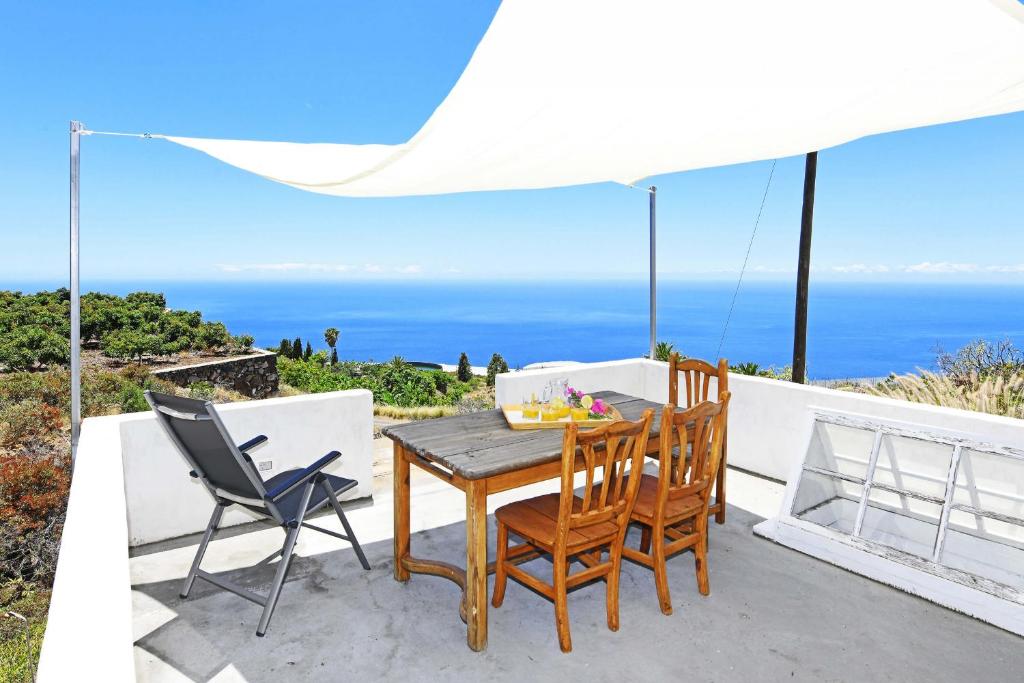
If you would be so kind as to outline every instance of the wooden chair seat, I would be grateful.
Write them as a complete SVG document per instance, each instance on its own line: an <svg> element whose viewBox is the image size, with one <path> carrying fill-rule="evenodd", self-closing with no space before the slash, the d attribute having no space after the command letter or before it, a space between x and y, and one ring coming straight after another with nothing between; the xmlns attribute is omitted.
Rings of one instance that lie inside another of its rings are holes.
<svg viewBox="0 0 1024 683"><path fill-rule="evenodd" d="M556 542L560 503L560 494L554 493L508 504L498 509L495 514L498 521L506 525L510 531L551 553ZM619 528L614 522L600 522L591 525L576 527L568 531L566 545L570 554L609 543L618 535ZM581 512L583 501L578 496L574 496L572 508L573 515Z"/></svg>
<svg viewBox="0 0 1024 683"><path fill-rule="evenodd" d="M689 409L701 402L710 400L710 384L712 378L716 378L718 402L728 389L728 361L723 358L719 359L716 367L705 361L692 358L683 359L678 353L672 353L668 363L669 374L668 399L669 404ZM715 477L715 501L710 510L718 524L724 524L726 512L727 435L723 434L723 439L721 459ZM680 401L680 375L684 378L683 397ZM678 451L673 451L673 457L678 459Z"/></svg>
<svg viewBox="0 0 1024 683"><path fill-rule="evenodd" d="M600 579L606 583L606 616L609 629L615 631L619 628L618 587L624 541L637 491L654 410L648 408L638 422L618 421L580 434L577 423L566 426L563 438L560 493L541 496L503 506L496 511L497 531L497 554L492 605L497 608L503 603L508 577L554 601L556 627L560 647L564 653L572 650L566 593L571 589ZM550 554L552 570L550 583L517 565ZM576 464L582 460L585 479L582 497L575 495ZM512 547L509 543L510 532L525 541ZM572 573L573 560L577 560L586 568Z"/></svg>
<svg viewBox="0 0 1024 683"><path fill-rule="evenodd" d="M658 478L654 476L645 474L641 479L637 501L634 506L633 519L650 525L654 520L657 510ZM692 495L673 500L668 500L665 507L664 520L667 525L683 519L691 518L699 512L704 503L698 495Z"/></svg>
<svg viewBox="0 0 1024 683"><path fill-rule="evenodd" d="M667 579L666 558L691 548L694 552L698 589L703 596L709 593L707 565L707 528L710 498L723 453L725 425L730 393L726 391L719 396L719 402L703 401L688 409L677 411L672 404L664 406L659 433L659 476L642 475L630 520L641 525L640 549L623 547L623 556L652 569L662 612L667 615L673 613ZM687 453L689 457L679 457L678 453Z"/></svg>

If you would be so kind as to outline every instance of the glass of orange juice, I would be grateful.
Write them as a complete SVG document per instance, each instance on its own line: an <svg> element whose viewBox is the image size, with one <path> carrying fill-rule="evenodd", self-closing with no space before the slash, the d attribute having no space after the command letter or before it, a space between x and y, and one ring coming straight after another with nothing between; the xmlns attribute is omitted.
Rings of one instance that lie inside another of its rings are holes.
<svg viewBox="0 0 1024 683"><path fill-rule="evenodd" d="M586 421L589 417L589 409L585 408L571 408L571 419L574 421Z"/></svg>
<svg viewBox="0 0 1024 683"><path fill-rule="evenodd" d="M540 409L534 394L529 397L524 397L521 408L523 419L538 419Z"/></svg>
<svg viewBox="0 0 1024 683"><path fill-rule="evenodd" d="M549 422L550 421L557 421L560 416L560 409L550 404L544 404L540 410L540 415L541 421Z"/></svg>

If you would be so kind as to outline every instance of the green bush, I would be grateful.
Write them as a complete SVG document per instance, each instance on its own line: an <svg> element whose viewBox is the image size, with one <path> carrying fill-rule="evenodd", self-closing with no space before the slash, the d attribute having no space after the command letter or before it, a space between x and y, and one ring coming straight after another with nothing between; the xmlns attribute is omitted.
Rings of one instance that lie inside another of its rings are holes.
<svg viewBox="0 0 1024 683"><path fill-rule="evenodd" d="M309 360L279 359L278 366L281 382L300 390L315 393L360 388L371 390L376 404L407 407L455 405L470 388L468 384L457 381L449 375L440 371L424 372L397 358L384 364L348 362L340 363L333 367L325 364L320 352ZM438 373L446 375L446 379L439 379Z"/></svg>
<svg viewBox="0 0 1024 683"><path fill-rule="evenodd" d="M759 374L760 367L759 364L752 362L744 362L729 367L729 371L738 374L751 376L755 376Z"/></svg>
<svg viewBox="0 0 1024 683"><path fill-rule="evenodd" d="M50 598L50 591L37 588L34 584L18 580L0 585L0 681L29 681L33 679L46 625L46 619ZM3 618L9 611L25 617L25 622L13 617Z"/></svg>
<svg viewBox="0 0 1024 683"><path fill-rule="evenodd" d="M1009 338L995 343L980 339L971 342L952 354L944 352L940 349L937 355L936 363L941 373L946 376L955 384L962 387L972 387L980 381L998 377L1007 380L1024 373L1024 351L1017 349Z"/></svg>
<svg viewBox="0 0 1024 683"><path fill-rule="evenodd" d="M462 382L469 382L472 378L472 369L467 355L464 351L460 356L457 369L457 379Z"/></svg>
<svg viewBox="0 0 1024 683"><path fill-rule="evenodd" d="M252 350L255 340L253 336L248 334L243 334L232 337L232 350L239 353L247 353Z"/></svg>
<svg viewBox="0 0 1024 683"><path fill-rule="evenodd" d="M215 351L220 351L229 346L232 338L224 324L220 322L203 322L198 329L197 341L198 345L204 350Z"/></svg>
<svg viewBox="0 0 1024 683"><path fill-rule="evenodd" d="M146 355L161 355L164 349L161 338L155 334L148 334L142 331L134 329L122 329L110 333L103 337L102 346L104 354L108 356L125 360L135 359L141 364Z"/></svg>
<svg viewBox="0 0 1024 683"><path fill-rule="evenodd" d="M486 380L487 386L495 386L495 378L497 374L505 373L509 371L509 368L507 363L499 353L494 353L487 367L487 376Z"/></svg>
<svg viewBox="0 0 1024 683"><path fill-rule="evenodd" d="M203 322L199 311L167 310L164 294L150 292L136 292L123 297L92 292L83 295L81 305L81 330L83 346L96 345L112 357L141 360L146 356L167 355L190 349L223 350L233 341L222 323ZM30 294L0 290L0 369L18 370L67 365L70 359L69 293L66 289Z"/></svg>
<svg viewBox="0 0 1024 683"><path fill-rule="evenodd" d="M9 448L38 439L47 438L57 433L62 425L62 417L59 409L46 403L37 397L23 399L17 402L0 404L0 445ZM0 491L2 491L4 484L0 484Z"/></svg>
<svg viewBox="0 0 1024 683"><path fill-rule="evenodd" d="M676 352L674 344L664 341L656 343L655 350L655 359L659 361L668 362L672 354ZM681 353L680 358L686 358Z"/></svg>
<svg viewBox="0 0 1024 683"><path fill-rule="evenodd" d="M202 400L211 400L215 397L216 389L212 383L206 381L200 381L189 384L188 389L190 398Z"/></svg>
<svg viewBox="0 0 1024 683"><path fill-rule="evenodd" d="M70 356L70 344L67 337L47 328L37 325L23 325L0 336L0 364L10 370L30 369L40 365L46 366L68 364Z"/></svg>

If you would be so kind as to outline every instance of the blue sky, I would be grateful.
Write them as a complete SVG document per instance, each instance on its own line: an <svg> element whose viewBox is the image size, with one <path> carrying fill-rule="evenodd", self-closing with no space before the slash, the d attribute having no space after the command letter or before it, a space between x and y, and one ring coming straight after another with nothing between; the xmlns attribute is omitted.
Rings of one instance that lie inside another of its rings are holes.
<svg viewBox="0 0 1024 683"><path fill-rule="evenodd" d="M142 3L132 4L8 3L0 13L0 236L0 281L57 281L67 274L67 120L78 117L91 129L274 140L397 143L411 137L453 86L498 6L493 0L466 2ZM82 185L83 279L255 279L644 277L646 270L646 194L611 184L553 190L392 199L346 199L305 193L266 181L167 142L94 136L83 139ZM1024 283L1024 113L868 138L820 153L813 258L815 279ZM660 271L665 278L734 279L743 258L770 168L770 161L649 179L659 187ZM803 158L779 160L750 260L750 278L791 279L795 270Z"/></svg>

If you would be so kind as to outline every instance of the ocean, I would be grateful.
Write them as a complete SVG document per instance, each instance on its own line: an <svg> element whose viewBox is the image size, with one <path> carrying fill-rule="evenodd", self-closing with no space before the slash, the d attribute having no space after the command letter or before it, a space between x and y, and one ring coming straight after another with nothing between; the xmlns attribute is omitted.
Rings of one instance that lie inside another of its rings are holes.
<svg viewBox="0 0 1024 683"><path fill-rule="evenodd" d="M648 350L647 282L409 282L84 282L84 289L121 294L142 289L163 291L170 307L201 311L207 319L223 321L233 333L252 333L258 346L276 346L281 338L311 340L315 348L326 348L322 330L333 325L341 331L338 349L341 359L388 360L398 354L407 360L455 363L464 350L474 365L485 365L493 352L501 353L512 368L550 360L597 361L641 356ZM1024 333L1024 287L1006 285L812 283L809 302L808 375L815 379L875 377L933 367L937 348L953 351L973 339L1020 339ZM744 282L720 352L732 363L752 361L762 366L789 364L792 351L794 286L787 282ZM658 339L670 341L686 355L711 359L716 357L735 283L670 281L658 284ZM40 288L22 285L24 292Z"/></svg>

